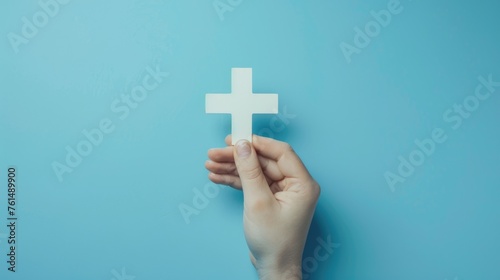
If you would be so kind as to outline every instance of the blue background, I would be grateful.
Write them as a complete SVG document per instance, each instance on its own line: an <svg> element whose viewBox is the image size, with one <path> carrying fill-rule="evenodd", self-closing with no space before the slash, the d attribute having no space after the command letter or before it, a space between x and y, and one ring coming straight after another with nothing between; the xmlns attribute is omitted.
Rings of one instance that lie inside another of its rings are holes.
<svg viewBox="0 0 500 280"><path fill-rule="evenodd" d="M242 193L225 187L215 188L208 181L204 164L208 148L224 146L223 139L230 131L230 117L204 114L204 93L230 91L231 67L253 67L253 92L274 92L280 95L280 111L293 115L286 123L273 121L273 115L254 116L254 132L290 142L323 188L304 258L312 256L318 238L330 238L340 245L329 258L307 273L310 279L500 279L500 225L499 212L500 178L499 87L455 130L442 114L474 93L480 75L500 81L499 1L401 1L402 11L348 62L339 45L344 42L354 45L355 27L362 28L374 19L370 12L387 8L388 1L244 1L219 17L211 0L180 0L70 1L16 53L7 36L12 32L21 35L22 17L32 18L41 8L37 1L7 1L0 3L0 83L0 204L0 279L121 279L122 272L137 279L256 279L242 232ZM66 146L74 147L85 138L81 131L95 129L103 118L109 118L116 128L60 182L52 168L53 162L65 163ZM18 273L7 272L6 171L12 164L18 168ZM442 128L448 138L402 183L397 183L393 192L383 176L388 171L397 174L400 156L407 158L416 147L414 140L429 138L434 128ZM140 83L150 67L171 73L124 121L109 108L111 103ZM192 199L206 188L216 193L194 214L185 219L178 208L183 205L194 207Z"/></svg>

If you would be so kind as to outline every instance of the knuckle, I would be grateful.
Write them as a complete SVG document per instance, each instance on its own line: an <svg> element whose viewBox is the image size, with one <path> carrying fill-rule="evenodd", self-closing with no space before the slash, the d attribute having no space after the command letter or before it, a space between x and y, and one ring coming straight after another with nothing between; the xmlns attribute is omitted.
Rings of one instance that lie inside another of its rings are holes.
<svg viewBox="0 0 500 280"><path fill-rule="evenodd" d="M310 188L309 187L310 191L311 197L313 200L313 201L317 201L318 200L321 193L321 189L318 183L314 181L313 182Z"/></svg>
<svg viewBox="0 0 500 280"><path fill-rule="evenodd" d="M321 193L321 189L318 183L313 179L311 181L303 185L306 187L304 188L306 197L307 197L311 200L310 201L315 203L318 200Z"/></svg>
<svg viewBox="0 0 500 280"><path fill-rule="evenodd" d="M314 196L317 200L321 194L321 188L317 182L314 182L312 190Z"/></svg>
<svg viewBox="0 0 500 280"><path fill-rule="evenodd" d="M283 151L286 153L292 152L294 151L292 146L291 145L287 143L283 143L282 146Z"/></svg>
<svg viewBox="0 0 500 280"><path fill-rule="evenodd" d="M286 158L288 159L293 158L296 153L291 145L287 143L283 143L281 149L281 159Z"/></svg>

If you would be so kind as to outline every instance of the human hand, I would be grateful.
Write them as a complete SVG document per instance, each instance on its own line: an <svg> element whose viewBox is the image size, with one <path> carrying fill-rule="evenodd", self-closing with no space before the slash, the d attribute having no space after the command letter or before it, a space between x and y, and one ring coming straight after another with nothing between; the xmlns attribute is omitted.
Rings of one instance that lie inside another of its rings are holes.
<svg viewBox="0 0 500 280"><path fill-rule="evenodd" d="M206 167L210 172L209 177L214 183L227 185L244 191L244 233L250 252L250 258L258 273L260 279L301 279L301 261L307 235L315 208L320 192L320 187L309 173L303 163L290 146L286 143L267 138L253 135L253 144L245 140L239 141L235 146L231 146L231 136L226 137L225 141L228 147L209 150L208 155L210 160L206 162Z"/></svg>

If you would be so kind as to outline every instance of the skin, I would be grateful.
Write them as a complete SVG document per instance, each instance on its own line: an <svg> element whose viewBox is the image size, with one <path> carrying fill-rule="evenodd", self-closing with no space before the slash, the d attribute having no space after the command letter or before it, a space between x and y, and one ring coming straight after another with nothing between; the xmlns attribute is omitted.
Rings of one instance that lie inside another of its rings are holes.
<svg viewBox="0 0 500 280"><path fill-rule="evenodd" d="M320 188L289 144L268 138L253 135L252 144L245 140L239 141L235 146L231 146L231 136L225 137L227 147L208 150L209 159L205 164L209 172L209 179L215 183L227 185L244 192L244 230L246 241L250 251L250 258L259 275L259 279L302 279L301 272L301 261L305 243L318 198L320 194Z"/></svg>

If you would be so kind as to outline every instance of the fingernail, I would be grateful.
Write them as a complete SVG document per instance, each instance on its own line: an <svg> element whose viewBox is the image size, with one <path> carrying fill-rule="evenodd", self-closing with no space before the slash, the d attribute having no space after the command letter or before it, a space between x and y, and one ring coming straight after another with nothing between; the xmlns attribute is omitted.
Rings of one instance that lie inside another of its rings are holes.
<svg viewBox="0 0 500 280"><path fill-rule="evenodd" d="M236 145L236 149L237 153L240 158L246 158L250 155L251 151L250 144L248 141L244 140L239 140Z"/></svg>

